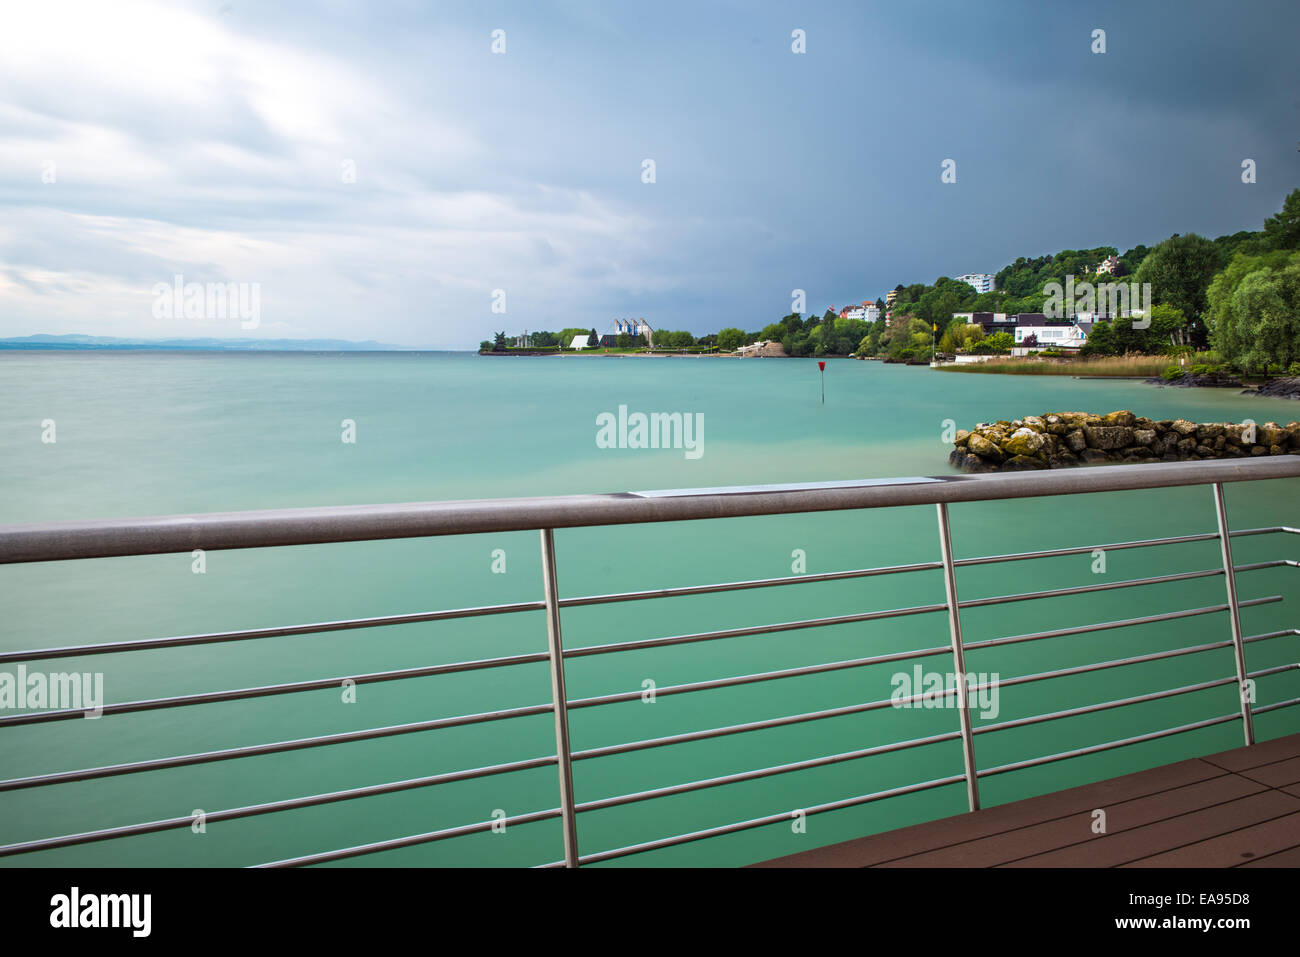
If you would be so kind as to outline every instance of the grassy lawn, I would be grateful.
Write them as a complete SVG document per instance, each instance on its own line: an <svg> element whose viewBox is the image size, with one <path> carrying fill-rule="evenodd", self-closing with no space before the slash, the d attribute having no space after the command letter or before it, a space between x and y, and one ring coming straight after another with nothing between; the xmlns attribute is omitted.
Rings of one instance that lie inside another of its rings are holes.
<svg viewBox="0 0 1300 957"><path fill-rule="evenodd" d="M939 371L953 372L1028 375L1111 376L1156 377L1171 365L1177 365L1179 360L1166 356L1130 356L1062 359L1049 359L1026 357L993 359L986 362L938 366ZM1195 363L1208 361L1207 354L1188 357L1186 367L1190 368Z"/></svg>

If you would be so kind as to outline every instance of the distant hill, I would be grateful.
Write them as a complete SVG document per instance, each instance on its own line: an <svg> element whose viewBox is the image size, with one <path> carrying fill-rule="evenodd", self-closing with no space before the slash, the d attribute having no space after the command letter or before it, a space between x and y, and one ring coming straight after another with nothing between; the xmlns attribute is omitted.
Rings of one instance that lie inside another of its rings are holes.
<svg viewBox="0 0 1300 957"><path fill-rule="evenodd" d="M208 351L417 351L409 347L386 344L371 340L360 342L331 339L234 339L200 338L139 339L72 334L66 335L41 335L0 339L0 350L185 350Z"/></svg>

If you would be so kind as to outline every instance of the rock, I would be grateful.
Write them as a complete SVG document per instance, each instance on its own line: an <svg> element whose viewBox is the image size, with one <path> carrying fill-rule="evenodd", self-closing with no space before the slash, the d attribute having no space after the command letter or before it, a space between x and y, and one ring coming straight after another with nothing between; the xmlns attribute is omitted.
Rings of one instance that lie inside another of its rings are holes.
<svg viewBox="0 0 1300 957"><path fill-rule="evenodd" d="M1256 441L1261 445L1270 446L1281 444L1287 440L1285 431L1273 422L1269 422L1257 427L1257 437Z"/></svg>
<svg viewBox="0 0 1300 957"><path fill-rule="evenodd" d="M1002 450L993 442L978 432L973 432L969 438L968 443L969 450L984 459L997 463L1004 461L1006 457Z"/></svg>
<svg viewBox="0 0 1300 957"><path fill-rule="evenodd" d="M1300 455L1300 420L1283 426L1274 422L1248 426L1232 423L1197 423L1186 420L1151 420L1124 409L1099 416L1082 412L1047 413L977 425L974 430L956 430L948 464L965 472L1025 471L1119 462L1134 464L1293 454Z"/></svg>
<svg viewBox="0 0 1300 957"><path fill-rule="evenodd" d="M1049 468L1049 464L1039 458L1023 455L1015 455L1005 461L1002 467L1003 471L1037 470Z"/></svg>
<svg viewBox="0 0 1300 957"><path fill-rule="evenodd" d="M1283 377L1268 383L1252 393L1259 396L1300 399L1300 377Z"/></svg>
<svg viewBox="0 0 1300 957"><path fill-rule="evenodd" d="M1024 427L1015 431L1005 442L1002 447L1004 452L1013 457L1019 456L1032 457L1037 456L1048 442L1042 433L1035 431L1028 427Z"/></svg>
<svg viewBox="0 0 1300 957"><path fill-rule="evenodd" d="M1108 426L1100 426L1098 427L1086 427L1084 431L1089 447L1105 450L1113 450L1120 449L1132 444L1134 440L1134 434L1132 429L1128 427Z"/></svg>

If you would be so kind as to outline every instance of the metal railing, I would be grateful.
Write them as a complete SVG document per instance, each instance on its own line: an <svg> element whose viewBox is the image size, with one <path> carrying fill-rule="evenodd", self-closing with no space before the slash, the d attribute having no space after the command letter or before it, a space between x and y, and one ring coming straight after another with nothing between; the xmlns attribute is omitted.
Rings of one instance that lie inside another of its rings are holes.
<svg viewBox="0 0 1300 957"><path fill-rule="evenodd" d="M0 652L0 664L250 640L544 610L547 628L547 651L345 676L105 704L103 716L166 709L339 687L344 679L363 684L548 662L551 680L550 702L373 728L0 780L1 793L546 714L554 717L555 754L205 813L213 823L551 766L558 770L559 806L261 864L270 867L323 863L485 832L496 826L560 819L564 859L543 866L579 866L790 820L788 811L582 855L578 839L580 814L960 739L963 772L801 809L809 816L964 782L971 811L980 807L979 784L983 778L1240 720L1246 745L1254 743L1253 716L1300 703L1300 697L1257 707L1248 689L1255 679L1299 668L1297 663L1248 671L1245 646L1300 633L1295 628L1247 636L1241 630L1240 609L1280 602L1281 595L1239 600L1236 573L1299 564L1288 559L1233 565L1232 538L1298 532L1288 525L1230 531L1224 503L1223 483L1300 477L1300 456L1276 456L1246 460L1152 464L1058 471L499 500L308 509L0 526L0 564L449 535L539 530L543 571L542 600L211 633ZM948 615L950 642L946 645L660 687L656 696L683 694L930 657L950 658L954 682L941 696L957 695L958 727L948 732L583 802L573 791L574 762L872 711L936 698L933 691L574 751L569 734L569 712L641 698L640 690L573 699L565 689L565 662L585 657L941 612ZM783 577L561 598L557 583L554 529L933 504L937 510L940 560ZM1231 631L1223 640L1004 679L998 686L1011 686L1228 648L1234 651L1235 675L976 727L972 726L969 696L990 685L969 680L965 651L1226 613ZM893 575L927 570L943 572L944 602L564 649L561 612L570 608ZM968 558L953 555L948 510L952 503L1196 485L1212 486L1217 524L1216 532ZM1239 688L1241 710L1165 729L990 767L977 767L975 736L1227 686ZM957 595L956 568L1211 540L1220 543L1221 567L1102 583L962 600ZM972 642L962 641L962 610L1221 576L1227 597L1223 603ZM193 818L184 816L0 845L0 858L189 827ZM0 716L0 734L25 725L80 718L82 709L55 709Z"/></svg>

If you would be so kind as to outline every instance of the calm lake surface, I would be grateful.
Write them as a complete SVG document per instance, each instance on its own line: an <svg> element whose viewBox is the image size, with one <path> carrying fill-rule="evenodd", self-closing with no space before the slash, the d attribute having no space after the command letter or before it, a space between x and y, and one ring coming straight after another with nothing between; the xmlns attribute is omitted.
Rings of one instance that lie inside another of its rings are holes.
<svg viewBox="0 0 1300 957"><path fill-rule="evenodd" d="M959 374L847 360L828 361L824 406L813 360L488 358L465 354L0 353L0 523L253 509L950 474L943 427L1053 411L1127 409L1155 419L1292 421L1300 404L1130 382ZM542 595L538 535L532 533L209 553L201 575L188 554L0 567L0 650L39 648L536 600ZM171 818L553 754L552 719L545 714L305 750L0 793L0 843ZM0 776L6 779L545 703L550 693L547 665L542 664L359 685L352 704L336 689L0 729ZM560 594L570 596L789 575L798 549L809 573L938 559L934 508L557 531ZM544 616L531 613L38 662L28 669L102 672L109 703L545 651ZM556 770L544 767L387 795L3 859L25 865L245 865L557 807ZM580 850L592 853L961 773L960 742L946 742L579 815ZM952 709L888 709L575 762L579 803L947 732L958 726ZM948 644L947 616L938 613L574 659L568 666L569 696L582 698ZM943 602L941 575L922 573L565 610L567 648ZM953 506L957 558L1214 531L1212 491L1204 487ZM908 661L573 710L570 729L578 750L888 698ZM783 823L630 857L614 865L740 865L965 810L963 784L808 817L803 834ZM982 769L1236 712L1235 689L1227 686L976 737ZM1225 600L1222 579L1211 578L963 611L966 642L1219 604ZM1230 638L1227 614L1217 614L968 652L967 667L1002 679ZM962 600L1217 567L1217 544L1211 542L1109 552L1100 575L1091 555L961 569L957 583ZM989 724L1233 675L1232 650L1227 648L1003 689ZM1239 721L981 780L986 806L1242 744ZM535 865L562 858L559 821L550 820L353 859L334 866ZM596 417L627 410L703 414L703 452L597 448ZM1226 487L1233 528L1300 523L1300 483L1288 481ZM1294 568L1240 573L1242 599L1279 595L1286 600L1242 611L1247 636L1298 625ZM1296 556L1294 539L1274 534L1236 540L1237 563ZM1297 661L1295 636L1248 646L1251 670ZM1300 696L1300 673L1260 679L1260 704ZM1297 731L1300 708L1258 716L1260 740ZM54 419L57 442L41 442L45 419ZM342 442L343 420L355 422L355 443ZM505 552L505 574L491 570L496 549Z"/></svg>

